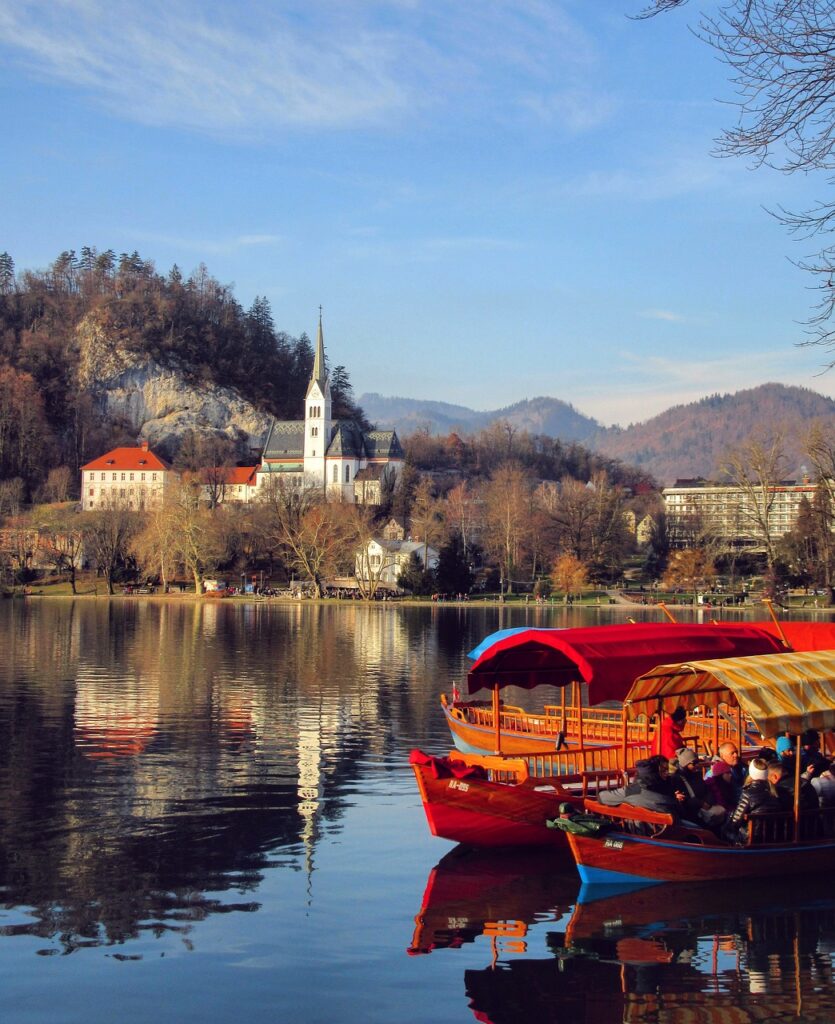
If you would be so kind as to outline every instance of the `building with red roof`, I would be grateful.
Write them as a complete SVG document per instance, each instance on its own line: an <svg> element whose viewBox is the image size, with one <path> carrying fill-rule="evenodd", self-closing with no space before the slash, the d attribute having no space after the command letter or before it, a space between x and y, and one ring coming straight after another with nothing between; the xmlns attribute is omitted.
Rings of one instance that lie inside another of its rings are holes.
<svg viewBox="0 0 835 1024"><path fill-rule="evenodd" d="M160 506L180 478L170 465L150 450L146 441L142 441L138 446L115 448L81 467L81 498L83 511L96 510L105 507L123 507L139 511Z"/></svg>

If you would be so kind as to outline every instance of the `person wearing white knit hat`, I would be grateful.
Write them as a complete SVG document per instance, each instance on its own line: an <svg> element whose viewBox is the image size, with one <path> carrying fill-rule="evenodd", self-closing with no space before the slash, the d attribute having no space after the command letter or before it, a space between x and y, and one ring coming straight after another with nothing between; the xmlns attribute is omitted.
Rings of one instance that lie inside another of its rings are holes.
<svg viewBox="0 0 835 1024"><path fill-rule="evenodd" d="M748 773L739 802L729 817L726 829L726 837L733 842L743 843L747 840L749 820L760 814L781 811L781 805L774 787L768 780L768 762L761 758L754 758L749 764Z"/></svg>

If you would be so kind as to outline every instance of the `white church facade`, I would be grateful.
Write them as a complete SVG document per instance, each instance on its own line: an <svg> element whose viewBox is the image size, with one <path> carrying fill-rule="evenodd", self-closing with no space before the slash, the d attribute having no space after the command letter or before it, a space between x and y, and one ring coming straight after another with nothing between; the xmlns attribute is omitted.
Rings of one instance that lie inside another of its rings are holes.
<svg viewBox="0 0 835 1024"><path fill-rule="evenodd" d="M285 488L321 489L329 499L352 503L379 504L384 493L395 485L403 466L404 454L395 431L364 430L353 420L333 420L331 393L325 360L322 321L320 312L312 376L305 396L304 419L300 421L274 420L265 436L257 479L259 493L276 484Z"/></svg>

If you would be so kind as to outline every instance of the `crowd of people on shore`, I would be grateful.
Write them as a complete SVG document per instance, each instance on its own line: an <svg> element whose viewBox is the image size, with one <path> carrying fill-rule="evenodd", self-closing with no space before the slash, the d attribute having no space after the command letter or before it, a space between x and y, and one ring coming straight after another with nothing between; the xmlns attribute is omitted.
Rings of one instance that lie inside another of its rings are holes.
<svg viewBox="0 0 835 1024"><path fill-rule="evenodd" d="M774 747L762 747L754 757L744 762L737 744L729 740L721 744L715 757L705 761L682 741L686 715L685 708L678 708L662 721L659 740L660 752L654 756L637 762L634 780L624 787L601 792L599 802L612 806L623 803L674 816L677 821L707 828L730 843L745 844L749 836L749 822L769 813L793 811L795 802L797 739L786 735L779 737ZM822 752L819 732L809 729L800 738L799 808L802 812L824 807L835 807L835 763Z"/></svg>

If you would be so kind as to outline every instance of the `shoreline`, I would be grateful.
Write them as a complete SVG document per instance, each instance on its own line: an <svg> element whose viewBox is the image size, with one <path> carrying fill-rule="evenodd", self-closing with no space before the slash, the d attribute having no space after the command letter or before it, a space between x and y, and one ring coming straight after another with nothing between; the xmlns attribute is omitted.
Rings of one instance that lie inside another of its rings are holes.
<svg viewBox="0 0 835 1024"><path fill-rule="evenodd" d="M562 602L552 604L478 597L470 600L451 599L435 601L412 598L398 598L387 601L338 598L312 598L308 597L241 595L219 597L212 594L178 593L128 594L100 592L72 593L48 593L38 590L27 594L20 593L2 594L2 598L14 601L22 599L98 601L102 600L119 602L140 601L162 603L184 602L240 605L245 604L295 606L301 605L382 606L481 608L489 607L543 611L571 610L592 611L608 610L639 611L656 611L663 616L663 610L707 613L712 617L720 617L724 612L745 613L757 611L764 603L757 600L746 605L722 606L695 606L691 603L685 604L660 603L648 604L620 599L616 602L598 603L575 602L569 605ZM784 616L796 613L834 615L835 607L777 606L776 610Z"/></svg>

